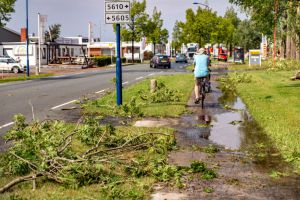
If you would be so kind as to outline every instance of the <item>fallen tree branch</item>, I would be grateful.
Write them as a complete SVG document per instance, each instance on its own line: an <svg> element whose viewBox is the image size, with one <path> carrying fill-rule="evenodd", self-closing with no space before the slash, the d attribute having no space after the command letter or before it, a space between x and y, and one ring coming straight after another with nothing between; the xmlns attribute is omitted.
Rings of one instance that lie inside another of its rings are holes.
<svg viewBox="0 0 300 200"><path fill-rule="evenodd" d="M4 186L0 188L0 193L3 193L15 185L20 183L23 182L33 180L37 178L38 177L44 176L44 174L42 173L36 173L38 174L34 174L30 175L17 178L12 181Z"/></svg>
<svg viewBox="0 0 300 200"><path fill-rule="evenodd" d="M11 154L24 162L31 166L35 168L35 170L39 168L38 167L29 161L19 156L12 152L8 152Z"/></svg>

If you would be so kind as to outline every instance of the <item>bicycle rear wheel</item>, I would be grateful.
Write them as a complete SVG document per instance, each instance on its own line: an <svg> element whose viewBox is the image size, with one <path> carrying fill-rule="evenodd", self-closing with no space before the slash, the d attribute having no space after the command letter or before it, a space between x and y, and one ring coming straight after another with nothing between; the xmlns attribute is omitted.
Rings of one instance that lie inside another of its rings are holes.
<svg viewBox="0 0 300 200"><path fill-rule="evenodd" d="M201 89L201 106L203 110L204 108L205 93L206 91L205 90L205 82L202 82Z"/></svg>

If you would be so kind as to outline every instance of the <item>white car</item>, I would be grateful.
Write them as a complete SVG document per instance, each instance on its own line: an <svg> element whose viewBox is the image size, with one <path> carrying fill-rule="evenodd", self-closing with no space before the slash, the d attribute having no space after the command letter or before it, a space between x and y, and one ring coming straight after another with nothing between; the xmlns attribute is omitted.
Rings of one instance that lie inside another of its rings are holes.
<svg viewBox="0 0 300 200"><path fill-rule="evenodd" d="M24 67L20 63L16 61L12 58L8 57L0 57L0 71L9 71L15 73L23 72L24 71Z"/></svg>

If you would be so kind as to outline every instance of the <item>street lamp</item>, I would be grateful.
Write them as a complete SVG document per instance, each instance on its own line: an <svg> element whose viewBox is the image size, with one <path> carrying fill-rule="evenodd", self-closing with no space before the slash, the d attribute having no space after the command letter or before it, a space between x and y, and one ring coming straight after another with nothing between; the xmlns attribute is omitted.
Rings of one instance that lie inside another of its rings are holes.
<svg viewBox="0 0 300 200"><path fill-rule="evenodd" d="M193 2L194 5L201 5L205 7L207 9L209 9L209 6L205 4L198 2Z"/></svg>

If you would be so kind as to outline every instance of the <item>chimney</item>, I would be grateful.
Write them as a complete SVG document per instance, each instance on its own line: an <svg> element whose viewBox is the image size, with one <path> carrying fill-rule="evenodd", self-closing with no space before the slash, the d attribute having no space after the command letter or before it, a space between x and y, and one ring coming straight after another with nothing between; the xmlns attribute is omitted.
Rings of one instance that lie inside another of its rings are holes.
<svg viewBox="0 0 300 200"><path fill-rule="evenodd" d="M26 35L26 28L21 28L21 42L26 42L26 38L27 40Z"/></svg>

